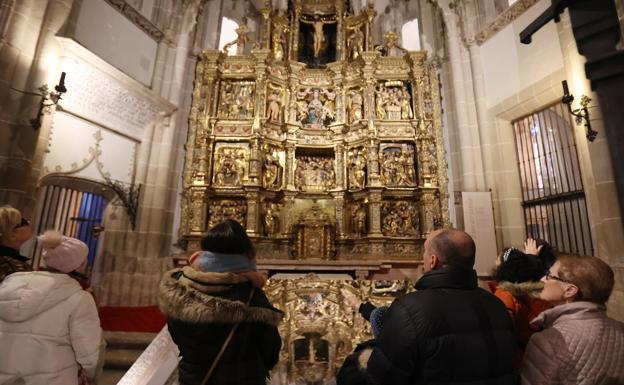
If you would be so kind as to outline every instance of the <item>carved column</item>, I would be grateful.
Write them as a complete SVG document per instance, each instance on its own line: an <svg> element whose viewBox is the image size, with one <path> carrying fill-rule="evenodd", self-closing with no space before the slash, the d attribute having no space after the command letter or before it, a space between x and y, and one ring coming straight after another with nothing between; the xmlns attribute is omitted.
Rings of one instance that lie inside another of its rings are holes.
<svg viewBox="0 0 624 385"><path fill-rule="evenodd" d="M339 0L336 4L336 23L337 27L336 40L336 61L347 59L344 57L345 47L345 43L344 18L344 2Z"/></svg>
<svg viewBox="0 0 624 385"><path fill-rule="evenodd" d="M435 190L422 190L420 198L420 227L421 235L424 239L435 227L435 217L437 209L436 207Z"/></svg>
<svg viewBox="0 0 624 385"><path fill-rule="evenodd" d="M294 203L296 193L294 192L284 191L284 201L283 210L280 211L284 214L281 217L283 225L282 229L285 236L288 237L292 236L292 230L293 224L296 219L294 213Z"/></svg>
<svg viewBox="0 0 624 385"><path fill-rule="evenodd" d="M259 147L259 140L256 136L251 142L251 147L249 165L249 185L254 186L261 187L262 162L263 156L262 152Z"/></svg>
<svg viewBox="0 0 624 385"><path fill-rule="evenodd" d="M253 236L261 236L260 225L260 203L258 189L256 188L251 189L246 189L247 202L247 206L246 229L248 235Z"/></svg>
<svg viewBox="0 0 624 385"><path fill-rule="evenodd" d="M335 146L335 155L336 179L335 188L343 190L346 189L346 182L345 184L346 179L344 174L346 170L345 165L344 153L345 149L343 144L341 143Z"/></svg>
<svg viewBox="0 0 624 385"><path fill-rule="evenodd" d="M201 187L190 187L188 195L188 204L189 212L187 213L189 217L189 234L193 237L201 237L206 228L206 216L207 212L206 201L205 187Z"/></svg>
<svg viewBox="0 0 624 385"><path fill-rule="evenodd" d="M376 139L371 139L369 143L368 152L368 181L367 185L371 187L381 187L380 171L379 164L379 141Z"/></svg>
<svg viewBox="0 0 624 385"><path fill-rule="evenodd" d="M335 204L336 226L336 234L339 239L343 239L346 237L345 216L345 201L343 192L336 192L332 194Z"/></svg>
<svg viewBox="0 0 624 385"><path fill-rule="evenodd" d="M261 48L266 49L270 49L271 43L271 38L270 40L271 32L271 28L272 28L270 16L271 8L271 0L265 0L264 8L262 10L263 24L263 28L261 40Z"/></svg>
<svg viewBox="0 0 624 385"><path fill-rule="evenodd" d="M291 47L290 54L291 60L297 61L298 57L298 51L299 41L298 43L299 34L300 20L302 8L301 4L301 0L295 0L295 6L294 19L291 24L292 26L292 30L290 35L291 37Z"/></svg>
<svg viewBox="0 0 624 385"><path fill-rule="evenodd" d="M368 8L366 10L368 21L366 25L367 33L367 37L365 49L366 51L370 51L374 50L374 40L372 28L373 21L376 15L376 12L373 7L371 3Z"/></svg>
<svg viewBox="0 0 624 385"><path fill-rule="evenodd" d="M369 196L369 222L369 228L368 235L371 237L382 237L381 228L381 206L382 200L381 189L371 189Z"/></svg>
<svg viewBox="0 0 624 385"><path fill-rule="evenodd" d="M294 182L295 170L295 144L290 142L286 144L286 160L285 169L286 185L286 189L293 191L297 189Z"/></svg>

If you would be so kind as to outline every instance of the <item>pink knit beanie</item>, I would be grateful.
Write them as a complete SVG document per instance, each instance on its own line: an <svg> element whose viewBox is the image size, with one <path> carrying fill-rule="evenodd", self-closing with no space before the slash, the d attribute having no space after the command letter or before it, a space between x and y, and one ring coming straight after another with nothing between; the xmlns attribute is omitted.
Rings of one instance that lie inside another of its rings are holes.
<svg viewBox="0 0 624 385"><path fill-rule="evenodd" d="M82 265L86 259L88 254L88 246L83 242L74 238L64 236L56 231L46 231L44 234L38 237L43 249L43 256L46 267L51 268L64 273L72 272Z"/></svg>

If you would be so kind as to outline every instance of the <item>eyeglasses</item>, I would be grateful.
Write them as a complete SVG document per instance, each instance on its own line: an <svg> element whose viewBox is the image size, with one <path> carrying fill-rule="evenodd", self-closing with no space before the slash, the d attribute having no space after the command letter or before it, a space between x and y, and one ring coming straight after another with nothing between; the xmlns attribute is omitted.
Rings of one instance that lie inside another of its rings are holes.
<svg viewBox="0 0 624 385"><path fill-rule="evenodd" d="M30 224L30 222L26 219L22 217L20 223L14 226L14 230L15 230L21 227L29 226Z"/></svg>
<svg viewBox="0 0 624 385"><path fill-rule="evenodd" d="M545 275L546 280L552 280L550 279L556 280L562 282L571 284L571 283L559 277L554 275L549 271L547 271Z"/></svg>

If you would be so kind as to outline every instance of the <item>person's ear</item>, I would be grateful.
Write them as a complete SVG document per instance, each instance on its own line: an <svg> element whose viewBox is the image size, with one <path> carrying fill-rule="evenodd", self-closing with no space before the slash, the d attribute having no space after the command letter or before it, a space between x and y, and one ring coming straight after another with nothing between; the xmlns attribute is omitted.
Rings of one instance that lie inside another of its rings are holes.
<svg viewBox="0 0 624 385"><path fill-rule="evenodd" d="M430 257L429 262L428 260L430 270L433 270L441 267L441 262L437 255L433 254Z"/></svg>
<svg viewBox="0 0 624 385"><path fill-rule="evenodd" d="M188 259L188 263L189 265L194 267L194 263L199 256L200 256L202 252L201 251L197 251L191 255Z"/></svg>
<svg viewBox="0 0 624 385"><path fill-rule="evenodd" d="M574 301L579 292L579 290L577 286L573 284L567 284L565 288L563 293L564 299L568 302L570 302Z"/></svg>

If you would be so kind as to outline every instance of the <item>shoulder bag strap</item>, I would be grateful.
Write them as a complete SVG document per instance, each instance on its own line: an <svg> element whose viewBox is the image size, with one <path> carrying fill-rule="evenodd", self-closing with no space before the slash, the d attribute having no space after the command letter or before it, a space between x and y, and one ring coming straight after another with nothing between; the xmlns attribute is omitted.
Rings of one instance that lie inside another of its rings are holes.
<svg viewBox="0 0 624 385"><path fill-rule="evenodd" d="M233 325L231 330L223 344L219 352L203 380L201 385L206 385L209 379L212 375L230 342L234 334L240 323L240 321ZM249 297L246 303L249 305L253 296L255 289L253 286L250 292Z"/></svg>

